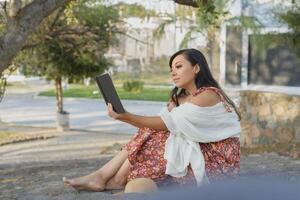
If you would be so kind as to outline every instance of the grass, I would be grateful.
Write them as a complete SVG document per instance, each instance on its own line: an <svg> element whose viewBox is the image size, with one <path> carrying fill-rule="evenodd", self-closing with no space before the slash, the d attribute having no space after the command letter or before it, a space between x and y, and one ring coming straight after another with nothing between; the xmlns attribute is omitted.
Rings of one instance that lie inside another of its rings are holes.
<svg viewBox="0 0 300 200"><path fill-rule="evenodd" d="M116 89L120 99L133 100L137 100L158 101L168 101L170 92L171 89L167 88L145 88L139 93L128 92L124 91L122 87L118 86L117 85ZM91 86L77 85L70 85L69 89L64 90L64 97L70 97L95 98L102 98L102 94L99 94L99 89L95 85ZM42 92L38 95L43 96L55 96L55 92L54 90L50 90L48 91ZM96 91L97 93L94 92Z"/></svg>
<svg viewBox="0 0 300 200"><path fill-rule="evenodd" d="M0 141L4 140L11 137L16 135L16 134L9 132L0 132Z"/></svg>
<svg viewBox="0 0 300 200"><path fill-rule="evenodd" d="M13 143L23 142L36 140L40 140L52 138L54 137L54 135L50 135L34 134L26 134L22 132L21 133L21 129L19 133L15 132L0 131L0 146Z"/></svg>
<svg viewBox="0 0 300 200"><path fill-rule="evenodd" d="M19 134L12 132L4 131L0 131L0 146L4 144L9 143L7 142L13 140L19 136L20 136Z"/></svg>

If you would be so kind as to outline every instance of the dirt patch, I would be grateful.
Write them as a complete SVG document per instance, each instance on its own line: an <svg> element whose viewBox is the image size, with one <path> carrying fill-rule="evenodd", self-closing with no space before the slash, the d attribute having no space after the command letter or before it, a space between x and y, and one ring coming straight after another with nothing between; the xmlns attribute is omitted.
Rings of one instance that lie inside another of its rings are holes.
<svg viewBox="0 0 300 200"><path fill-rule="evenodd" d="M114 143L113 145L105 147L100 151L100 154L115 154L120 151L125 143L124 144L118 143Z"/></svg>
<svg viewBox="0 0 300 200"><path fill-rule="evenodd" d="M37 127L24 126L8 123L6 123L0 122L0 146L13 143L24 142L36 140L42 140L52 138L54 137L58 134L56 130L57 129L44 127L43 128Z"/></svg>

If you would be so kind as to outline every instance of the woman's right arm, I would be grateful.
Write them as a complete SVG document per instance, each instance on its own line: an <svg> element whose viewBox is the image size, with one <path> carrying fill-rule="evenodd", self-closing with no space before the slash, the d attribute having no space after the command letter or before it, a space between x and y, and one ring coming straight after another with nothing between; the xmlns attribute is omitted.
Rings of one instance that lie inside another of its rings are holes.
<svg viewBox="0 0 300 200"><path fill-rule="evenodd" d="M120 114L115 112L113 109L112 105L109 103L108 104L108 108L107 106L108 114L111 118L119 120L130 124L139 128L147 127L152 129L167 130L168 130L166 126L160 116L144 116L136 115L126 111L125 113Z"/></svg>

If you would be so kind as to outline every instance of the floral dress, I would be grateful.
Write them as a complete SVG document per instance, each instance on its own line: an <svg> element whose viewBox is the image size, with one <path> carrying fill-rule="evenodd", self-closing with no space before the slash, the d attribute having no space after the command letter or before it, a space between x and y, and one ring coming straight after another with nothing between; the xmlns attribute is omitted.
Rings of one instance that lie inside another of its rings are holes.
<svg viewBox="0 0 300 200"><path fill-rule="evenodd" d="M178 178L172 177L165 174L166 166L167 161L164 158L165 143L169 135L168 131L157 130L148 128L140 128L132 140L123 147L128 153L128 159L131 165L127 180L128 181L138 178L149 178L155 181L160 186L166 186L172 184L186 185L187 184L196 184L196 181L194 177L193 172L190 166L188 168L188 172L186 176ZM234 177L238 174L240 167L240 145L239 138L233 137L218 142L204 143L199 143L205 160L205 170L210 182ZM210 87L204 87L197 90L196 95L206 90L211 90L216 92L219 96L225 107L228 112L231 112L231 108L225 101L218 88Z"/></svg>

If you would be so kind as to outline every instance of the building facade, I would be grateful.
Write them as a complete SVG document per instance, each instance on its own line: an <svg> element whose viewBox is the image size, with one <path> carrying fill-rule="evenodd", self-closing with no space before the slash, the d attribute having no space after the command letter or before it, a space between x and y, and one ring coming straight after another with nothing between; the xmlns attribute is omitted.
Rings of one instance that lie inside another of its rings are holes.
<svg viewBox="0 0 300 200"><path fill-rule="evenodd" d="M224 23L221 29L220 58L220 79L227 87L236 88L268 88L275 86L280 89L289 90L299 93L300 81L300 60L299 56L293 47L293 43L290 36L291 31L285 24L281 23L275 13L278 12L287 12L288 9L292 9L298 2L294 1L260 0L240 0L233 3L230 10L233 16L242 16L255 17L262 25L260 29L256 32L252 30L243 28L237 23Z"/></svg>

